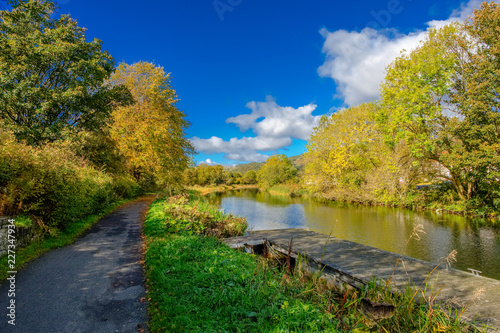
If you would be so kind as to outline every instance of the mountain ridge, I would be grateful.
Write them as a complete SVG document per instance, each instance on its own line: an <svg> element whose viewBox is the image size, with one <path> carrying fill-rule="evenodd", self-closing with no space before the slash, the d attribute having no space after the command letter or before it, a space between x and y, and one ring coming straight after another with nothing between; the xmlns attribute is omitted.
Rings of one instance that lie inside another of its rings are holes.
<svg viewBox="0 0 500 333"><path fill-rule="evenodd" d="M251 170L258 172L262 167L265 163L266 162L251 162L249 163L241 164L234 166L224 168L228 171L233 172L239 172L243 174ZM289 157L288 158L296 168L300 171L304 169L304 154L299 154L301 155L297 155Z"/></svg>

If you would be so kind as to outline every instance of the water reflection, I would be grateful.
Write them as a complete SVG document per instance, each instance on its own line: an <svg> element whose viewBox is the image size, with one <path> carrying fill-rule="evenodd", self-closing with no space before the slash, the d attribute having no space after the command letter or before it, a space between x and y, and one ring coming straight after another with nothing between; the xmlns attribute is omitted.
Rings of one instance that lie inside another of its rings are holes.
<svg viewBox="0 0 500 333"><path fill-rule="evenodd" d="M273 196L266 192L259 192L255 190L241 190L209 195L207 199L225 211L246 217L249 224L249 229L254 230L307 227L311 230L375 247L385 250L437 263L454 249L458 251L457 260L453 267L464 270L471 268L481 271L483 276L500 279L500 227L491 225L487 220L465 218L460 216L436 214L429 212L417 212L395 208L321 204L313 201L281 196ZM406 244L413 231L414 225L422 224L425 234L420 234L420 240L413 238Z"/></svg>

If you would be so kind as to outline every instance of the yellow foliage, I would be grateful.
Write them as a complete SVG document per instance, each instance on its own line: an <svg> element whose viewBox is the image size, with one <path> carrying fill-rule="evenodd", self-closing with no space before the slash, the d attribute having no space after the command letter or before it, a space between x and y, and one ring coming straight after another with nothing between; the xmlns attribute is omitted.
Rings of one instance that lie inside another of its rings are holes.
<svg viewBox="0 0 500 333"><path fill-rule="evenodd" d="M147 62L140 62L132 65L121 64L111 78L111 83L115 85L125 84L132 94L135 103L129 106L119 107L112 113L113 121L111 128L111 136L117 143L120 151L126 157L129 169L136 179L140 180L145 177L153 177L162 184L176 185L180 180L182 172L188 165L190 155L194 154L194 149L185 137L185 130L189 125L185 119L185 114L176 108L177 97L175 91L170 84L170 74L165 74L163 68Z"/></svg>
<svg viewBox="0 0 500 333"><path fill-rule="evenodd" d="M397 173L401 170L393 166L398 165L398 152L390 149L385 145L378 131L374 118L379 107L373 103L368 103L339 111L330 116L323 116L318 127L313 132L307 146L305 176L305 185L313 192L319 192L339 200L362 201L372 201L383 192L392 195L395 191L400 177Z"/></svg>

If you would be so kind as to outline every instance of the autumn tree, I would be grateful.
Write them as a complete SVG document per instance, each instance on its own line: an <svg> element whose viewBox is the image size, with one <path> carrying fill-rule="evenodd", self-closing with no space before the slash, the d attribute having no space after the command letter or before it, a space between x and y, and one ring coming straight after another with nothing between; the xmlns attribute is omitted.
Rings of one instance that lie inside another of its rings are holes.
<svg viewBox="0 0 500 333"><path fill-rule="evenodd" d="M182 173L188 166L190 162L190 157L195 151L185 136L185 131L189 124L185 119L185 114L176 107L177 99L176 92L171 86L170 74L166 74L162 68L147 62L139 62L132 65L121 64L111 77L110 82L113 86L125 85L130 91L135 101L133 105L120 107L112 112L113 122L111 128L111 136L117 143L120 150L125 157L131 174L140 182L151 177L161 185L173 186L182 182Z"/></svg>
<svg viewBox="0 0 500 333"><path fill-rule="evenodd" d="M225 178L224 175L224 169L222 165L216 165L212 166L208 166L209 174L208 176L210 184L214 185L218 185L223 183Z"/></svg>
<svg viewBox="0 0 500 333"><path fill-rule="evenodd" d="M115 67L114 60L108 52L102 50L102 41L95 39L91 42L86 42L85 29L78 26L76 21L66 14L54 19L56 7L53 1L32 0L28 1L14 0L10 2L14 9L0 11L0 116L15 135L18 140L24 140L33 145L62 138L64 132L84 130L92 131L102 127L116 103L126 104L131 101L129 92L121 85L111 86L103 83L111 74Z"/></svg>
<svg viewBox="0 0 500 333"><path fill-rule="evenodd" d="M197 178L196 169L193 167L189 167L183 171L182 180L184 185L189 186L197 185Z"/></svg>
<svg viewBox="0 0 500 333"><path fill-rule="evenodd" d="M249 170L244 174L242 179L244 183L249 184L256 184L257 182L257 172L253 170Z"/></svg>
<svg viewBox="0 0 500 333"><path fill-rule="evenodd" d="M90 132L91 131L82 131L74 135L67 141L70 146L70 150L96 168L110 174L116 175L126 173L126 161L124 155L120 152L117 141L110 136L110 127L106 126L102 128L102 129Z"/></svg>
<svg viewBox="0 0 500 333"><path fill-rule="evenodd" d="M413 167L404 163L404 147L399 145L392 147L386 146L375 122L375 116L378 110L378 105L374 103L368 103L338 111L329 116L325 115L321 119L319 125L314 130L308 142L305 158L306 164L304 178L305 185L313 192L320 193L337 200L360 201L374 201L392 197L402 186L406 187L415 180L411 172Z"/></svg>
<svg viewBox="0 0 500 333"><path fill-rule="evenodd" d="M461 199L469 199L479 196L481 188L497 187L498 170L500 166L498 154L500 137L498 131L500 120L498 110L498 76L499 70L498 45L499 5L485 3L466 26L457 23L451 24L440 29L431 29L428 37L418 48L400 57L389 66L386 78L382 86L382 94L383 106L379 115L379 123L386 136L386 141L390 143L404 140L409 147L411 156L419 160L434 163L435 169L440 171L440 178L451 181Z"/></svg>
<svg viewBox="0 0 500 333"><path fill-rule="evenodd" d="M278 184L284 183L295 180L297 175L297 170L290 161L284 154L269 157L266 162L258 172L258 179L260 186L265 188L269 188Z"/></svg>

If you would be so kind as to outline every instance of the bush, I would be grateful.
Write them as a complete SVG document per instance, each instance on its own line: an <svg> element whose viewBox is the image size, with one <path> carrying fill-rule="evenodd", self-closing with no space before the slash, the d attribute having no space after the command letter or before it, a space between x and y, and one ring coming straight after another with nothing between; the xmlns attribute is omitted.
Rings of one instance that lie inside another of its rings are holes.
<svg viewBox="0 0 500 333"><path fill-rule="evenodd" d="M141 188L137 182L135 181L133 177L127 174L123 174L121 175L116 175L113 179L112 184L113 190L117 196L125 199L137 197L141 192Z"/></svg>
<svg viewBox="0 0 500 333"><path fill-rule="evenodd" d="M220 238L234 237L243 235L247 227L247 223L245 218L235 216L231 214L226 214L220 211L214 206L212 206L201 200L193 197L191 199L188 194L184 193L169 198L165 208L166 221L165 221L167 233L175 233L180 231L184 231L213 236Z"/></svg>
<svg viewBox="0 0 500 333"><path fill-rule="evenodd" d="M61 229L74 221L87 215L99 212L108 205L120 197L129 197L137 192L138 184L124 177L115 179L111 176L90 166L83 160L70 151L67 145L61 144L52 144L41 147L33 147L22 143L16 142L12 134L0 126L0 215L15 215L22 214L35 217L51 228Z"/></svg>

